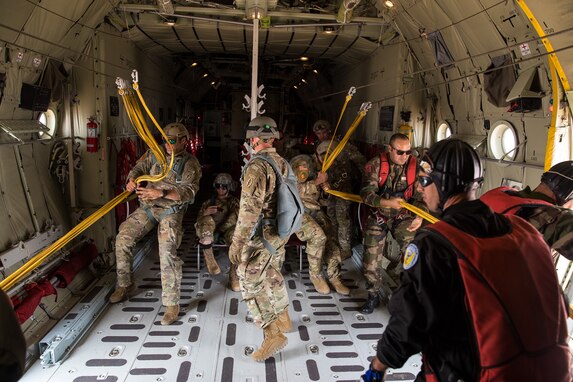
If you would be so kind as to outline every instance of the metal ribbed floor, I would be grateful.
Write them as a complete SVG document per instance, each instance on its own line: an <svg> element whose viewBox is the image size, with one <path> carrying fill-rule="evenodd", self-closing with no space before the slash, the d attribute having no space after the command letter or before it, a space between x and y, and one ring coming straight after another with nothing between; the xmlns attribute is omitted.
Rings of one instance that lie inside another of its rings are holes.
<svg viewBox="0 0 573 382"><path fill-rule="evenodd" d="M364 303L366 294L359 268L349 259L344 263L343 280L353 289L350 297L344 297L337 294L321 295L316 292L309 280L307 271L298 274L299 263L295 248L290 247L283 271L291 303L289 310L294 329L287 335L289 342L284 350L264 363L255 363L248 355L262 343L262 332L250 321L240 294L227 289L227 274L212 276L207 274L201 258L201 271L197 270L197 259L190 235L179 248L184 264L180 320L170 326L161 326L159 322L164 311L162 306L158 259L156 250L143 261L136 274L138 293L125 303L108 306L81 342L59 366L44 367L37 361L21 380L30 382L51 381L57 382L172 381L270 382L277 381L357 381L375 351L375 345L388 319L387 310L380 308L370 315L362 315L358 308ZM410 358L403 369L397 370L387 377L387 381L413 381L419 368L420 356ZM219 251L217 258L224 272L229 267L225 249Z"/></svg>

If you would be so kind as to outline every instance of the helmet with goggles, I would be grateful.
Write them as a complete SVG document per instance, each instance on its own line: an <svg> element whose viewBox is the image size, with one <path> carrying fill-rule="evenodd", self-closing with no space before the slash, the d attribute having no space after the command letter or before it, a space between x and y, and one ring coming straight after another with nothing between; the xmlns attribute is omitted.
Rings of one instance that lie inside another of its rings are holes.
<svg viewBox="0 0 573 382"><path fill-rule="evenodd" d="M224 186L230 191L234 191L234 182L230 174L226 173L219 173L215 178L214 180L213 187L216 188L223 186Z"/></svg>
<svg viewBox="0 0 573 382"><path fill-rule="evenodd" d="M310 156L305 154L301 154L296 156L291 159L290 163L296 177L299 182L305 182L311 175L314 171L313 164L314 162Z"/></svg>
<svg viewBox="0 0 573 382"><path fill-rule="evenodd" d="M189 138L189 131L188 133L186 126L181 123L175 122L177 123L171 123L165 126L164 128L164 132L167 137L176 137L179 139L185 136L188 140Z"/></svg>
<svg viewBox="0 0 573 382"><path fill-rule="evenodd" d="M247 128L246 135L247 139L251 138L258 137L262 139L268 139L273 138L280 139L280 134L278 130L276 122L272 118L264 116L259 116L251 120Z"/></svg>

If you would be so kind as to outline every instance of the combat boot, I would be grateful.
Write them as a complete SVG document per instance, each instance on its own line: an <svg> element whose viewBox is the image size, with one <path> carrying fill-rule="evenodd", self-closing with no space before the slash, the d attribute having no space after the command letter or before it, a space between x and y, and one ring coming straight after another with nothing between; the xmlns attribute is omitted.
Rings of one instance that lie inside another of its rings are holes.
<svg viewBox="0 0 573 382"><path fill-rule="evenodd" d="M350 293L350 289L342 283L342 282L339 277L333 277L329 279L329 280L331 284L334 288L336 292L344 296L348 296Z"/></svg>
<svg viewBox="0 0 573 382"><path fill-rule="evenodd" d="M282 333L286 333L291 331L292 329L292 322L288 313L288 308L287 308L277 317L276 321L275 321L279 329Z"/></svg>
<svg viewBox="0 0 573 382"><path fill-rule="evenodd" d="M203 249L203 253L205 261L208 271L209 274L214 275L219 274L221 271L219 266L214 256L212 247L208 247Z"/></svg>
<svg viewBox="0 0 573 382"><path fill-rule="evenodd" d="M274 321L263 329L264 333L264 338L263 342L257 351L253 352L252 356L254 360L258 362L262 362L269 358L283 349L287 345L288 341L287 337L282 333L278 326L276 321Z"/></svg>
<svg viewBox="0 0 573 382"><path fill-rule="evenodd" d="M136 289L134 284L133 283L128 287L117 287L114 292L110 295L109 300L109 302L113 304L126 300L135 290Z"/></svg>
<svg viewBox="0 0 573 382"><path fill-rule="evenodd" d="M320 275L310 275L310 280L314 286L316 291L320 294L326 294L330 293L330 289L325 279Z"/></svg>
<svg viewBox="0 0 573 382"><path fill-rule="evenodd" d="M239 292L240 290L240 286L239 279L237 273L237 266L232 264L231 265L229 272L229 286L232 291Z"/></svg>
<svg viewBox="0 0 573 382"><path fill-rule="evenodd" d="M179 313L180 308L179 305L174 305L172 306L167 306L163 317L161 321L161 325L169 325L176 321L177 321Z"/></svg>
<svg viewBox="0 0 573 382"><path fill-rule="evenodd" d="M369 293L367 302L361 307L361 312L364 314L369 314L373 313L374 309L380 305L380 299L378 294L376 293Z"/></svg>

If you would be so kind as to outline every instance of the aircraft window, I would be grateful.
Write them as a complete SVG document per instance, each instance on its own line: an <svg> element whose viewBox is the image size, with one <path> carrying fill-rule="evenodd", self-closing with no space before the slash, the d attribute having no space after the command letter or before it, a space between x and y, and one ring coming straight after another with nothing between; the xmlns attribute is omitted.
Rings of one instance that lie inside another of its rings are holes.
<svg viewBox="0 0 573 382"><path fill-rule="evenodd" d="M493 124L488 140L488 145L492 156L496 159L514 161L517 151L517 145L518 145L516 132L513 126L507 121L499 121Z"/></svg>
<svg viewBox="0 0 573 382"><path fill-rule="evenodd" d="M439 141L449 138L452 134L452 132L451 128L447 122L442 122L438 127L436 136L436 140Z"/></svg>
<svg viewBox="0 0 573 382"><path fill-rule="evenodd" d="M39 136L44 139L48 139L52 138L55 132L56 126L56 115L52 109L49 109L45 112L41 112L38 118L38 121L48 127L49 131L47 133L39 132Z"/></svg>

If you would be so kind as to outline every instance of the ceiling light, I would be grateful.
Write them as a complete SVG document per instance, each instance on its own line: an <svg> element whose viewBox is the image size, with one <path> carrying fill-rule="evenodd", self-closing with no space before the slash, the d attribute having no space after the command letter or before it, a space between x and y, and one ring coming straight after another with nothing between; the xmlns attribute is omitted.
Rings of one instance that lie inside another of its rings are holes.
<svg viewBox="0 0 573 382"><path fill-rule="evenodd" d="M207 73L205 73L205 75L204 73L202 77L205 78L210 75Z"/></svg>
<svg viewBox="0 0 573 382"><path fill-rule="evenodd" d="M197 62L193 62L191 65L191 67L194 67L198 65L198 63Z"/></svg>
<svg viewBox="0 0 573 382"><path fill-rule="evenodd" d="M394 7L394 5L393 1L389 0L385 0L384 2L384 6L390 9Z"/></svg>
<svg viewBox="0 0 573 382"><path fill-rule="evenodd" d="M314 69L313 68L313 72L316 74L318 74L318 70Z"/></svg>
<svg viewBox="0 0 573 382"><path fill-rule="evenodd" d="M176 24L177 20L177 18L175 17L165 17L164 22L163 20L164 24L165 24L169 26L174 26Z"/></svg>
<svg viewBox="0 0 573 382"><path fill-rule="evenodd" d="M296 85L292 86L295 87L293 88L298 90L298 86Z"/></svg>
<svg viewBox="0 0 573 382"><path fill-rule="evenodd" d="M308 82L304 79L301 79L302 82L306 84Z"/></svg>
<svg viewBox="0 0 573 382"><path fill-rule="evenodd" d="M301 56L300 59L302 61L307 61L310 59L306 56Z"/></svg>
<svg viewBox="0 0 573 382"><path fill-rule="evenodd" d="M335 26L330 25L326 25L322 27L323 32L326 34L332 34L336 33L336 29Z"/></svg>
<svg viewBox="0 0 573 382"><path fill-rule="evenodd" d="M261 19L267 17L267 0L245 0L245 7L246 17L249 19Z"/></svg>
<svg viewBox="0 0 573 382"><path fill-rule="evenodd" d="M212 80L211 85L215 85L215 81L213 81Z"/></svg>

